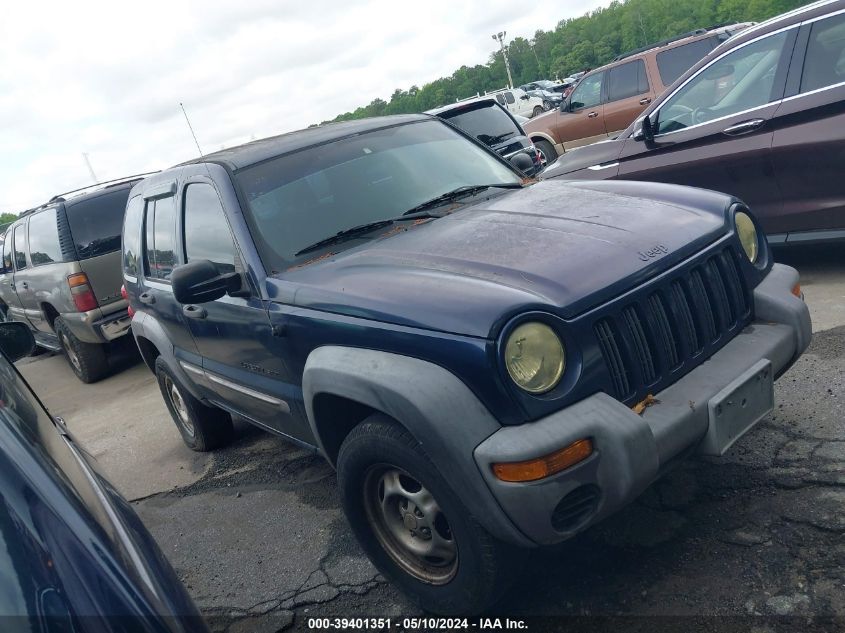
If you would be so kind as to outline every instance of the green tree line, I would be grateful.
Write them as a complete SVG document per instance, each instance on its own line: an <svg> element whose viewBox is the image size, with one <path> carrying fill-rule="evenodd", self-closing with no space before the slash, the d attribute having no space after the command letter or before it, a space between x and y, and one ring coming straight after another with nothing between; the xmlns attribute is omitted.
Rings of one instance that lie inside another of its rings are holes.
<svg viewBox="0 0 845 633"><path fill-rule="evenodd" d="M508 45L508 55L514 82L518 85L545 78L564 78L576 72L606 64L619 54L697 29L727 22L761 21L808 3L808 0L613 0L609 5L577 18L562 20L553 31L537 30L532 40L516 37ZM498 51L492 54L488 62L471 67L463 66L450 75L419 87L415 85L407 89L397 88L388 100L377 98L367 105L337 116L333 121L342 121L383 115L420 112L491 90L502 89L507 83L507 75L502 54Z"/></svg>

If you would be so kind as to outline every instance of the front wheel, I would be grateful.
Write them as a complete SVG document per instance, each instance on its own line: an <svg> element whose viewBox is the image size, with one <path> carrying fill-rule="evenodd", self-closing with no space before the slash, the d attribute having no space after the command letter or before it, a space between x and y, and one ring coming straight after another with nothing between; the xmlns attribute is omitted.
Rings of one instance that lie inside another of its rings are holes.
<svg viewBox="0 0 845 633"><path fill-rule="evenodd" d="M558 156L552 144L544 140L538 140L533 142L535 147L540 153L541 164L545 167L556 160Z"/></svg>
<svg viewBox="0 0 845 633"><path fill-rule="evenodd" d="M538 105L534 107L532 116L535 117L541 114L545 111L543 107Z"/></svg>
<svg viewBox="0 0 845 633"><path fill-rule="evenodd" d="M497 540L485 530L469 512L410 433L387 416L376 414L359 424L341 445L337 467L342 506L358 541L379 570L424 610L443 615L473 615L490 607L505 591L514 579L520 565L519 550Z"/></svg>

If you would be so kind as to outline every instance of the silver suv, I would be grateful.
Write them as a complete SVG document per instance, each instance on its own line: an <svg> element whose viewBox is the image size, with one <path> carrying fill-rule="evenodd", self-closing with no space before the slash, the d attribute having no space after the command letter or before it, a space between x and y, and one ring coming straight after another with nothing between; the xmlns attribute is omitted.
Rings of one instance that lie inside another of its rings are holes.
<svg viewBox="0 0 845 633"><path fill-rule="evenodd" d="M128 333L130 322L126 301L122 296L120 255L122 222L129 191L141 178L134 177L89 188L54 197L44 205L24 212L8 229L1 246L2 266L0 273L0 310L8 320L20 321L29 325L40 347L63 352L76 376L85 383L96 382L108 373L108 348L110 342Z"/></svg>

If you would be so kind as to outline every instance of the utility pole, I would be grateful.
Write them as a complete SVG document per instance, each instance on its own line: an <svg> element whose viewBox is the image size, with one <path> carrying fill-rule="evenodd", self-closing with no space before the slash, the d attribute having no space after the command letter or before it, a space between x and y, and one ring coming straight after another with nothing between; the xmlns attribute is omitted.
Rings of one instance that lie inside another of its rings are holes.
<svg viewBox="0 0 845 633"><path fill-rule="evenodd" d="M92 180L95 184L99 182L94 171L88 156L88 153L83 152L82 155L87 167Z"/></svg>
<svg viewBox="0 0 845 633"><path fill-rule="evenodd" d="M506 47L504 41L506 35L506 31L503 31L492 35L492 39L499 42L500 46L503 56L507 74L508 76L509 88L513 88L513 81L509 64Z"/></svg>

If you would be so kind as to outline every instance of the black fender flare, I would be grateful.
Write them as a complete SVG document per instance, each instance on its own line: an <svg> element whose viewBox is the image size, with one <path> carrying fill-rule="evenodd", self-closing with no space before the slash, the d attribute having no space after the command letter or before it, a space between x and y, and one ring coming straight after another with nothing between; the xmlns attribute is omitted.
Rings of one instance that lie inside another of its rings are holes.
<svg viewBox="0 0 845 633"><path fill-rule="evenodd" d="M331 461L321 440L321 433L332 420L315 420L313 402L318 394L330 394L360 403L394 418L411 433L475 518L492 534L500 539L517 545L528 546L533 545L512 523L494 497L484 479L474 458L474 449L485 439L501 428L500 424L461 380L443 367L415 358L381 351L337 346L324 346L313 351L308 357L303 374L303 396L309 424L321 452Z"/></svg>

